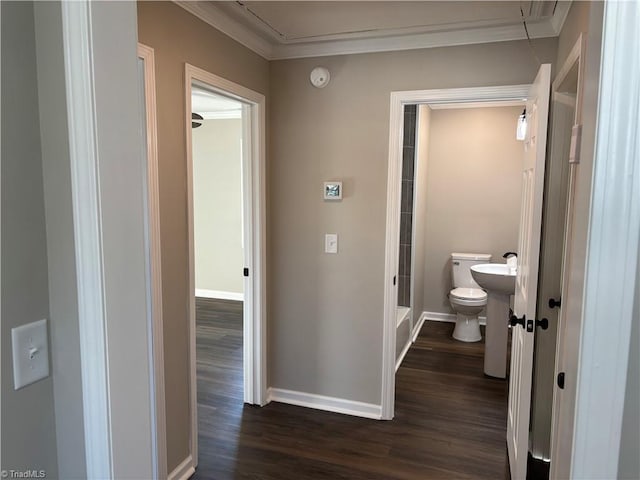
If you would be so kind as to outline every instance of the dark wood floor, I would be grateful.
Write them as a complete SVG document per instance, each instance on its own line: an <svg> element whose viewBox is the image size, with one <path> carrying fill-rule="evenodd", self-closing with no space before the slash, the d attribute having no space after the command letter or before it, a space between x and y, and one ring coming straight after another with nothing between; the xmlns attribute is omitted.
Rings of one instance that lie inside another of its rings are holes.
<svg viewBox="0 0 640 480"><path fill-rule="evenodd" d="M393 421L376 421L275 403L262 408L242 405L242 304L238 302L197 299L197 347L199 438L199 465L193 479L267 479L282 480L325 479L329 480L458 479L503 479L508 473L505 440L507 382L483 376L482 343L464 344L450 339L453 324L427 322L406 357L396 376L396 415Z"/></svg>

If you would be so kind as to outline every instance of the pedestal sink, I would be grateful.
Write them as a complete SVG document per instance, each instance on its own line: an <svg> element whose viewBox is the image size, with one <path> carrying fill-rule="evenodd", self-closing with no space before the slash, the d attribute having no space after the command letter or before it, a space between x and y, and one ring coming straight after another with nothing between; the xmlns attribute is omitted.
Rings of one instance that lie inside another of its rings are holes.
<svg viewBox="0 0 640 480"><path fill-rule="evenodd" d="M487 316L485 338L484 371L486 375L499 378L506 378L506 370L510 297L515 292L515 269L505 264L481 264L471 266L471 274L474 280L488 292L487 309Z"/></svg>

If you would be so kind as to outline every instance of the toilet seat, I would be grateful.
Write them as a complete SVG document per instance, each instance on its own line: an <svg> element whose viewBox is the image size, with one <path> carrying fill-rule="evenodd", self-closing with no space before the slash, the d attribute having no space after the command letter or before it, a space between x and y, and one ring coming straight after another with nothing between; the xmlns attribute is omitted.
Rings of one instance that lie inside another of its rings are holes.
<svg viewBox="0 0 640 480"><path fill-rule="evenodd" d="M459 287L450 291L449 295L451 301L459 305L472 306L478 306L485 305L487 301L487 293L483 290L475 288L463 288Z"/></svg>

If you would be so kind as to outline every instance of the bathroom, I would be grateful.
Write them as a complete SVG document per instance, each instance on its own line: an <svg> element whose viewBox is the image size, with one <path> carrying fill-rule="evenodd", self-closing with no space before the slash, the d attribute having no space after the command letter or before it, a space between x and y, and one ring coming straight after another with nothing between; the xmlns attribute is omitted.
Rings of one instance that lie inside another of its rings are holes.
<svg viewBox="0 0 640 480"><path fill-rule="evenodd" d="M466 267L459 257L452 261L452 253L473 254L471 263L506 263L504 253L517 251L520 218L523 142L516 139L516 127L524 106L517 102L503 103L419 105L406 105L404 110L403 153L400 228L400 249L398 263L398 306L396 342L396 370L418 335L429 337L431 331L445 335L453 348L474 348L484 354L487 297L477 285L460 285L465 287L474 286L473 298L460 301L476 306L480 328L472 324L474 315L462 318L461 325L454 332L457 316L450 297L453 289L452 265ZM500 335L506 349L507 317L505 313ZM487 373L499 378L505 378L502 367ZM506 364L506 351L502 362Z"/></svg>

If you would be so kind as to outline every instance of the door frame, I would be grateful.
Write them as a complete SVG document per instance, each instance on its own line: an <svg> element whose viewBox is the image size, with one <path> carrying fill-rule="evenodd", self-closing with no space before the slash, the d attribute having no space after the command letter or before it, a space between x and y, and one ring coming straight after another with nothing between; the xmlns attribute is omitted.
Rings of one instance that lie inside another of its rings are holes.
<svg viewBox="0 0 640 480"><path fill-rule="evenodd" d="M402 166L403 110L405 105L415 104L475 103L521 101L527 97L530 84L519 85L404 91L390 92L390 103L389 153L388 162L387 199L385 257L384 287L383 340L381 400L381 418L385 420L393 419L395 407L395 369L397 286L393 283L398 273L399 237L399 226L401 199L401 190L400 186Z"/></svg>
<svg viewBox="0 0 640 480"><path fill-rule="evenodd" d="M616 478L618 471L632 322L634 318L634 302L638 301L637 284L640 232L640 167L637 161L640 136L640 120L637 114L639 100L637 86L640 81L640 66L636 49L629 47L640 43L640 31L636 28L640 7L636 2L605 2L602 41L592 31L587 42L584 110L583 127L581 168L586 170L578 174L576 188L589 189L576 199L576 211L585 212L586 219L575 229L571 244L576 265L569 271L568 283L582 292L570 311L565 312L578 348L570 348L564 361L577 376L567 375L566 382L575 382L575 408L569 418L554 423L553 435L565 435L573 440L569 455L560 453L558 442L552 448L552 472L567 472L573 478Z"/></svg>
<svg viewBox="0 0 640 480"><path fill-rule="evenodd" d="M152 386L155 396L152 408L155 424L154 439L154 448L157 453L157 461L154 474L159 478L167 478L166 409L164 366L164 347L162 293L161 246L159 204L156 93L154 49L138 42L137 55L144 63L144 108L146 127L146 145L147 163L146 168L147 220L147 242L149 246L147 268L150 274L150 282L149 289L152 324L150 333L152 346Z"/></svg>
<svg viewBox="0 0 640 480"><path fill-rule="evenodd" d="M561 332L561 308L555 312L548 304L548 298L562 298L562 267L565 255L565 247L569 226L567 217L571 189L570 180L570 165L568 161L571 132L561 131L559 125L566 121L571 121L572 126L581 123L582 87L584 79L584 67L585 35L580 34L570 53L554 79L551 88L550 119L548 137L548 150L545 177L545 196L547 208L543 209L542 246L539 271L537 310L537 318L549 317L549 329L536 332L534 351L534 370L531 409L530 441L531 453L534 459L546 462L550 461L553 398L555 394L555 381L556 353ZM562 110L557 107L557 103L569 103L558 90L575 64L578 68L577 97L572 101L573 111L571 118ZM541 336L547 336L548 342L553 341L553 356L540 345ZM548 413L549 417L548 422L535 421L538 417L545 418ZM562 234L558 243L557 228L562 228Z"/></svg>
<svg viewBox="0 0 640 480"><path fill-rule="evenodd" d="M51 22L61 22L69 137L69 157L76 269L86 471L86 478L151 478L157 470L157 453L154 449L153 379L151 330L153 325L149 303L148 248L145 230L148 220L143 193L146 173L144 151L140 130L143 121L138 93L136 6L130 3L108 4L81 0L74 2L61 2L61 18Z"/></svg>
<svg viewBox="0 0 640 480"><path fill-rule="evenodd" d="M243 160L244 263L250 274L244 278L243 365L244 377L244 403L264 406L267 402L266 375L266 296L265 292L266 266L266 232L265 123L265 96L233 82L186 63L185 68L185 114L188 208L189 292L188 312L189 326L190 398L191 414L191 454L194 467L198 464L198 448L196 353L194 216L191 108L192 84L196 83L216 93L238 100L249 107L251 123L250 153Z"/></svg>

